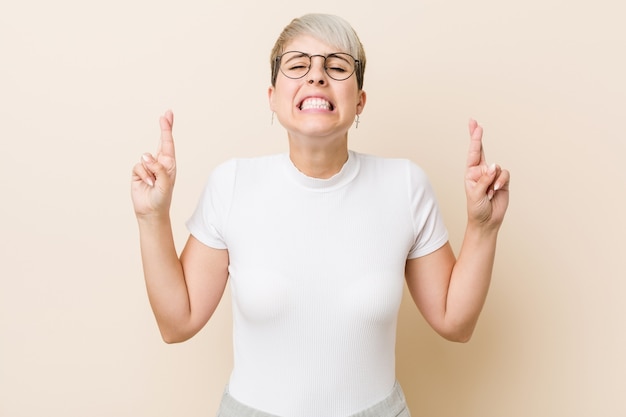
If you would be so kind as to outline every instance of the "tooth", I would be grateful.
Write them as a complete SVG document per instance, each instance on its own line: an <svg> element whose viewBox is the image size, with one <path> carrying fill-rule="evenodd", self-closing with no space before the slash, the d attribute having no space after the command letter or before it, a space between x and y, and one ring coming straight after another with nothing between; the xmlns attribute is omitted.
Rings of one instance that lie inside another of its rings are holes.
<svg viewBox="0 0 626 417"><path fill-rule="evenodd" d="M313 98L309 99L306 99L303 103L301 108L304 109L326 109L326 110L330 109L330 103L329 103L325 100L318 98Z"/></svg>

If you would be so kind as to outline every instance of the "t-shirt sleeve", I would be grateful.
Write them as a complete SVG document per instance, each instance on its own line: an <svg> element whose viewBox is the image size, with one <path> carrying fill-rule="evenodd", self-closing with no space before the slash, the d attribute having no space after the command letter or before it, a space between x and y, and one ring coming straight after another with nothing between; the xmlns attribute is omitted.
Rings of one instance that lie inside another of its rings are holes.
<svg viewBox="0 0 626 417"><path fill-rule="evenodd" d="M409 161L408 164L408 176L410 209L412 214L415 240L409 252L408 257L410 259L427 255L442 247L448 240L448 232L445 226L434 191L424 171L417 165Z"/></svg>
<svg viewBox="0 0 626 417"><path fill-rule="evenodd" d="M220 165L213 170L204 188L199 201L194 212L187 222L186 225L189 231L194 237L207 246L217 249L227 249L228 247L224 234L232 197L236 174L236 160L231 160Z"/></svg>

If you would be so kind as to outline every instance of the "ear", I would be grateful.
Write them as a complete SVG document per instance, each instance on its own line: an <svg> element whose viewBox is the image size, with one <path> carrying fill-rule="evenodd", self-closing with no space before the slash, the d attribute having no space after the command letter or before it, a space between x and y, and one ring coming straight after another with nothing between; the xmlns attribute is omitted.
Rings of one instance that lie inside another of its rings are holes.
<svg viewBox="0 0 626 417"><path fill-rule="evenodd" d="M268 89L268 98L270 110L274 112L275 111L274 106L274 98L273 100L275 88L274 86L270 86Z"/></svg>
<svg viewBox="0 0 626 417"><path fill-rule="evenodd" d="M364 108L366 101L366 93L364 90L360 90L358 94L358 101L357 103L356 114L359 115L361 114Z"/></svg>

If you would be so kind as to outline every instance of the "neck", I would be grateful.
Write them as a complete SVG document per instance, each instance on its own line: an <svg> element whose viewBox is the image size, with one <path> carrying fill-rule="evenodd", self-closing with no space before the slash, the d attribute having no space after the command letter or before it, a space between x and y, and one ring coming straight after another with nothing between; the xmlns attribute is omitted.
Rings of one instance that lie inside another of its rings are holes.
<svg viewBox="0 0 626 417"><path fill-rule="evenodd" d="M290 146L289 155L292 162L299 171L310 177L322 179L327 179L335 175L341 170L348 158L347 137L345 140L324 144L323 146L317 145L311 145L303 146L290 136L289 141Z"/></svg>

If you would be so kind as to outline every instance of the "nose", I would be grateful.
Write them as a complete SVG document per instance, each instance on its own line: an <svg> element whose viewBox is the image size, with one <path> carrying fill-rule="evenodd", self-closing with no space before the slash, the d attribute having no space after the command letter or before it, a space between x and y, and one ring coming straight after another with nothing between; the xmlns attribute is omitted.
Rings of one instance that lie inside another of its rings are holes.
<svg viewBox="0 0 626 417"><path fill-rule="evenodd" d="M310 84L315 84L324 85L326 82L325 61L325 57L321 55L315 55L311 57L311 67L307 75L307 82ZM321 58L317 60L320 63L317 65L314 64L314 58Z"/></svg>

